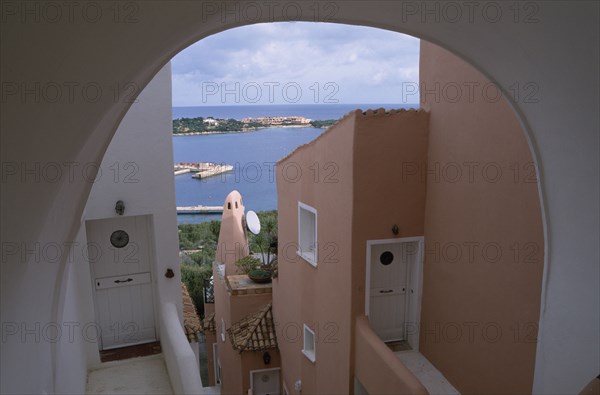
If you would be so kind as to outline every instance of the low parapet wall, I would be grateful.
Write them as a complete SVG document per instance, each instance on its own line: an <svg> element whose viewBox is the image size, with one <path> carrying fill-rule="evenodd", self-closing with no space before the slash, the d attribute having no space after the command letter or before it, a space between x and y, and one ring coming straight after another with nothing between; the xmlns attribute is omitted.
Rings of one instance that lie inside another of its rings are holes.
<svg viewBox="0 0 600 395"><path fill-rule="evenodd" d="M356 321L355 342L356 351L355 356L355 376L369 394L420 394L428 394L427 390L417 378L397 357L374 332L365 316L359 316Z"/></svg>
<svg viewBox="0 0 600 395"><path fill-rule="evenodd" d="M178 316L175 304L171 303L162 303L160 313L161 345L173 391L177 394L197 394L202 393L202 384L199 371L197 359L186 337Z"/></svg>

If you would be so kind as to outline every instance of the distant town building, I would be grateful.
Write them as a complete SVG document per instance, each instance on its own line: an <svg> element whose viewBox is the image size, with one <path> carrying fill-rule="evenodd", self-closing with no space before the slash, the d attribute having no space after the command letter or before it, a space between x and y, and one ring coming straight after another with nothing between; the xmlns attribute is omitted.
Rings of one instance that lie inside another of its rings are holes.
<svg viewBox="0 0 600 395"><path fill-rule="evenodd" d="M265 125L309 125L312 120L301 116L281 116L279 117L259 117L255 118L249 117L242 119L243 122L248 123L259 123Z"/></svg>
<svg viewBox="0 0 600 395"><path fill-rule="evenodd" d="M219 121L211 117L207 118L206 117L203 121L204 123L209 125L210 126L217 126L219 125Z"/></svg>

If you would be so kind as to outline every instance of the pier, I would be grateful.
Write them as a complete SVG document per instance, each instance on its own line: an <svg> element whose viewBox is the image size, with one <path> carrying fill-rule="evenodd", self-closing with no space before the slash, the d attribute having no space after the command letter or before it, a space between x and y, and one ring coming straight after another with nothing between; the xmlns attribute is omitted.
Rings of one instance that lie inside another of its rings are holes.
<svg viewBox="0 0 600 395"><path fill-rule="evenodd" d="M233 170L233 166L226 164L217 164L209 162L198 162L194 163L179 163L174 165L174 175L176 176L193 172L192 178L203 179L225 173Z"/></svg>
<svg viewBox="0 0 600 395"><path fill-rule="evenodd" d="M183 168L185 169L175 169L174 171L174 175L176 176L184 174L191 172L192 171L188 168Z"/></svg>
<svg viewBox="0 0 600 395"><path fill-rule="evenodd" d="M210 168L197 172L191 177L194 178L199 179L203 179L214 176L231 171L233 170L233 166L224 164L225 165L215 165Z"/></svg>
<svg viewBox="0 0 600 395"><path fill-rule="evenodd" d="M197 206L186 206L176 207L177 214L187 215L200 214L220 214L224 211L222 206L207 206L199 205Z"/></svg>

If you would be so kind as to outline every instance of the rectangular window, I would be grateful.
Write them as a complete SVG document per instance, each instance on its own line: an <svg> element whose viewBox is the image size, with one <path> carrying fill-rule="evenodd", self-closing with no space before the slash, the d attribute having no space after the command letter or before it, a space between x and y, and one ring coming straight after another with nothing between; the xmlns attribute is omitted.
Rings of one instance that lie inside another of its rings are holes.
<svg viewBox="0 0 600 395"><path fill-rule="evenodd" d="M222 342L225 342L225 324L223 318L221 318L221 338Z"/></svg>
<svg viewBox="0 0 600 395"><path fill-rule="evenodd" d="M316 359L315 346L315 333L304 323L304 344L302 352L310 361L314 363Z"/></svg>
<svg viewBox="0 0 600 395"><path fill-rule="evenodd" d="M298 202L298 243L299 247L298 254L304 259L312 265L316 267L317 265L317 210L303 203Z"/></svg>

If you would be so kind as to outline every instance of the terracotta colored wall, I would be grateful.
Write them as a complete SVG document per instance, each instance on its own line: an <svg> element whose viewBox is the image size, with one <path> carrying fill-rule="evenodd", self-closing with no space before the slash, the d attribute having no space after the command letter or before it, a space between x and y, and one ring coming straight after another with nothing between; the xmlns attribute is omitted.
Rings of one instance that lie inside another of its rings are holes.
<svg viewBox="0 0 600 395"><path fill-rule="evenodd" d="M248 242L245 229L243 229L242 220L245 210L240 192L233 190L226 198L223 207L223 214L221 220L221 224L215 259L217 262L225 264L225 274L230 275L237 274L237 269L235 262L239 259L248 255Z"/></svg>
<svg viewBox="0 0 600 395"><path fill-rule="evenodd" d="M216 334L210 333L205 333L205 343L207 355L208 377L208 382L203 382L203 386L216 386L215 375L214 361L213 344L216 343L218 344Z"/></svg>
<svg viewBox="0 0 600 395"><path fill-rule="evenodd" d="M251 370L256 370L280 368L281 373L281 360L279 352L275 350L268 350L271 357L270 364L266 365L263 360L263 352L245 352L241 354L241 364L243 388L246 390L242 394L246 394L251 385L250 374ZM280 392L281 390L281 376L280 374Z"/></svg>
<svg viewBox="0 0 600 395"><path fill-rule="evenodd" d="M222 380L221 387L221 393L226 394L237 394L241 393L242 383L239 355L232 348L226 333L225 342L221 341L221 318L225 323L225 328L229 328L233 322L230 320L231 312L231 307L230 298L226 288L224 281L220 280L216 269L213 269L214 283L215 311L216 338L221 368L221 376Z"/></svg>
<svg viewBox="0 0 600 395"><path fill-rule="evenodd" d="M421 87L439 92L439 96L421 94L422 107L431 111L428 160L426 215L425 220L425 257L420 347L422 352L451 382L462 393L528 393L532 391L543 262L543 236L537 184L532 181L532 158L523 132L506 100L495 100L495 90L482 91L488 81L476 70L441 48L422 41L420 69ZM453 86L464 87L457 101ZM466 83L474 86L473 95L469 96Z"/></svg>
<svg viewBox="0 0 600 395"><path fill-rule="evenodd" d="M205 343L207 355L208 375L208 383L203 382L203 386L212 386L216 385L215 378L214 360L213 347L213 343L217 343L216 333L205 332ZM209 315L215 311L214 303L205 303L204 306L205 317Z"/></svg>
<svg viewBox="0 0 600 395"><path fill-rule="evenodd" d="M424 225L426 184L411 176L414 163L422 163L426 160L427 150L429 115L423 111L410 110L393 112L369 112L357 116L353 167L354 171L354 200L352 257L353 255L353 316L364 315L365 309L366 244L368 240L420 236L424 235ZM393 235L392 228L396 223L400 230L398 235Z"/></svg>
<svg viewBox="0 0 600 395"><path fill-rule="evenodd" d="M352 248L352 312L354 319L365 314L366 245L368 240L420 236L424 234L426 184L410 176L414 170L413 163L425 163L427 153L429 116L426 112L413 110L392 112L379 111L375 112L359 113L356 120L356 126L354 156L354 200ZM399 390L394 381L389 380L379 386L376 391L386 388L387 394ZM368 370L366 374L375 377L380 374L378 364L362 364ZM398 225L400 232L395 236L392 231L394 224ZM354 352L350 363L354 366Z"/></svg>
<svg viewBox="0 0 600 395"><path fill-rule="evenodd" d="M297 393L293 387L296 380L302 380L302 393L307 394L317 393L330 394L350 392L350 316L351 254L352 198L352 160L354 117L352 113L307 146L303 146L277 164L277 179L279 226L279 278L274 281L273 305L282 360L282 370L285 382L290 393ZM298 235L298 200L317 209L318 263L317 269L296 255ZM311 363L301 352L303 345L303 323L316 330L316 363ZM302 169L302 176L298 179L293 171L296 167ZM315 179L315 163L319 170Z"/></svg>
<svg viewBox="0 0 600 395"><path fill-rule="evenodd" d="M278 350L273 349L268 351L271 356L270 365L265 365L262 359L263 352L244 352L241 354L232 347L228 334L226 332L226 343L221 343L225 348L225 356L229 366L234 366L239 376L239 383L240 387L237 393L241 393L245 394L250 387L250 378L249 371L254 370L279 367L280 363ZM258 311L266 305L272 302L272 293L264 293L262 294L236 295L230 296L230 317L231 323L226 324L228 329L232 323L238 322L245 317Z"/></svg>
<svg viewBox="0 0 600 395"><path fill-rule="evenodd" d="M333 128L307 147L302 147L278 164L279 237L280 245L280 278L275 282L274 295L275 316L279 323L279 338L289 338L281 350L285 380L289 390L297 379L302 379L304 393L350 393L353 385L353 351L352 333L356 316L364 314L364 298L366 241L370 239L393 238L392 227L396 222L402 229L398 237L422 235L425 204L425 183L409 180L402 185L403 162L424 161L426 153L428 115L423 112L411 111L389 112L357 111L349 114ZM318 209L319 264L316 269L293 254L294 248L287 249L286 245L297 241L297 204L298 200ZM293 328L283 329L290 324L301 330L304 321L314 330L313 321L322 335L317 345L317 360L314 365L301 354L303 333L293 343L289 337L295 333ZM303 169L304 178L292 183L282 176L284 167L291 168L293 163ZM334 176L315 182L314 163L322 168L337 169ZM375 365L367 367L367 374L375 373Z"/></svg>
<svg viewBox="0 0 600 395"><path fill-rule="evenodd" d="M393 395L404 394L428 394L427 390L417 378L400 360L377 335L371 327L366 316L356 318L356 333L354 345L356 355L355 376L369 394L389 394Z"/></svg>
<svg viewBox="0 0 600 395"><path fill-rule="evenodd" d="M221 364L221 376L222 380L221 389L222 394L239 394L243 392L242 383L241 360L238 352L233 349L225 331L225 342L221 341L222 318L227 329L235 322L231 320L232 305L224 280L221 280L214 264L213 271L214 281L215 315L217 345ZM244 207L240 204L241 196L236 190L227 195L225 202L215 260L226 265L225 269L226 275L235 274L235 261L247 254L247 242L241 220L244 213ZM231 209L228 209L228 203L231 203ZM238 208L234 207L237 200Z"/></svg>
<svg viewBox="0 0 600 395"><path fill-rule="evenodd" d="M254 370L279 366L279 354L277 350L270 351L272 359L267 367L262 360L262 353L247 352L241 353L232 347L228 333L225 330L225 342L221 340L222 319L226 330L243 318L254 313L272 301L272 293L241 295L230 295L225 280L221 280L214 264L213 268L215 301L214 306L217 344L221 366L221 394L246 394L250 386L249 370ZM235 263L239 258L248 255L248 249L246 232L242 225L242 218L244 214L244 207L242 203L242 196L236 191L232 191L227 197L225 201L216 255L216 263L225 263L225 276L237 274Z"/></svg>
<svg viewBox="0 0 600 395"><path fill-rule="evenodd" d="M262 353L246 352L241 353L233 348L228 333L225 331L225 342L220 340L221 316L225 323L226 330L243 318L254 313L272 301L270 293L239 296L240 295L229 295L224 284L219 281L218 286L219 290L217 294L217 283L215 283L215 301L216 313L215 317L217 328L216 336L221 366L222 381L221 394L245 394L250 387L249 370L253 370L280 367L279 352L276 350L269 350L271 361L269 365L265 365L262 359Z"/></svg>

